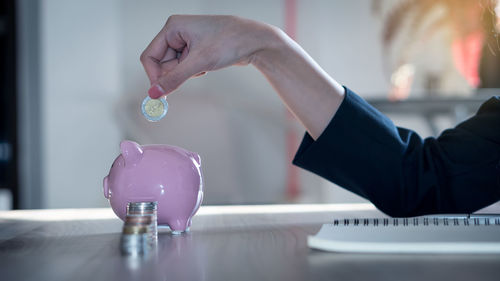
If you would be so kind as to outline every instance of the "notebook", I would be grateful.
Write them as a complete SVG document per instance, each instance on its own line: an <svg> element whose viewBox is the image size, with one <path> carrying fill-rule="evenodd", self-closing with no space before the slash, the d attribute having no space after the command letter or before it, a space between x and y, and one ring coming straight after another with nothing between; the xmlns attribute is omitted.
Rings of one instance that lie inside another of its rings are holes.
<svg viewBox="0 0 500 281"><path fill-rule="evenodd" d="M341 252L386 253L500 253L500 215L493 216L465 217L426 217L404 218L348 219L335 220L331 223L323 225L316 235L308 237L308 245L312 248L326 251Z"/></svg>

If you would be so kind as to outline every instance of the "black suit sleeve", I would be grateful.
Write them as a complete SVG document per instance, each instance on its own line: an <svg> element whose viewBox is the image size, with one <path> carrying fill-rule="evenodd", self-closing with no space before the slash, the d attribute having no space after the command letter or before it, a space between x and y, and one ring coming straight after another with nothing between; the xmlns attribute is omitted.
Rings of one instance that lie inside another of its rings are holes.
<svg viewBox="0 0 500 281"><path fill-rule="evenodd" d="M446 130L437 138L429 138L423 139L413 131L395 126L390 120L367 103L361 98L346 88L346 94L338 111L320 137L315 142L307 132L292 163L329 180L369 200L381 210L392 216L412 216L435 213L470 213L500 200L500 97L493 97L482 105L476 115L453 128Z"/></svg>

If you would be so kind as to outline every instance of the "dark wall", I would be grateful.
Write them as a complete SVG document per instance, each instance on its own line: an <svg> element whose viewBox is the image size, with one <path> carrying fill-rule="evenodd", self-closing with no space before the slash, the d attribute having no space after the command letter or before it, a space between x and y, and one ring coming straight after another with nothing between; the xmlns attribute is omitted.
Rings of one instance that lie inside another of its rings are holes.
<svg viewBox="0 0 500 281"><path fill-rule="evenodd" d="M12 192L14 208L18 208L19 195L18 180L17 157L17 125L16 110L17 106L16 99L16 55L15 0L2 0L0 3L0 188L7 188Z"/></svg>

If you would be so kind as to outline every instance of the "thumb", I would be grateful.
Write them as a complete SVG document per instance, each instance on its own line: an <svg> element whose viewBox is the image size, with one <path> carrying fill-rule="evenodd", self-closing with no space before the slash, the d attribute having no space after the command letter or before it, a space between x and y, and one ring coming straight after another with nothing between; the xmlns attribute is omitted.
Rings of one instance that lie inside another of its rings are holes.
<svg viewBox="0 0 500 281"><path fill-rule="evenodd" d="M170 69L162 75L158 78L157 83L153 84L148 93L151 98L158 98L164 95L167 95L178 88L182 84L187 80L192 77L203 71L202 66L195 61L188 58L186 58L179 63L179 60L172 60L164 63L162 67L164 69Z"/></svg>

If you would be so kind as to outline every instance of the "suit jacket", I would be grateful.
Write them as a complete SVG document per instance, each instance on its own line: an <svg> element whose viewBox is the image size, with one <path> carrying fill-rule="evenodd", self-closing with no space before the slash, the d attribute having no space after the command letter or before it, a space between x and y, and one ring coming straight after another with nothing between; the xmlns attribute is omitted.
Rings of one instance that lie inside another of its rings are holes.
<svg viewBox="0 0 500 281"><path fill-rule="evenodd" d="M500 200L500 96L492 97L479 108L477 114L453 128L446 130L437 138L431 137L423 139L412 130L397 127L386 117L346 87L344 100L335 115L319 138L315 142L307 132L295 156L293 163L341 186L369 200L382 211L389 215L399 217L438 213L470 213Z"/></svg>

